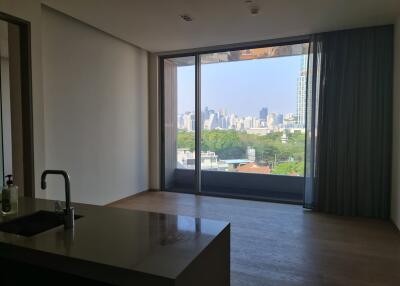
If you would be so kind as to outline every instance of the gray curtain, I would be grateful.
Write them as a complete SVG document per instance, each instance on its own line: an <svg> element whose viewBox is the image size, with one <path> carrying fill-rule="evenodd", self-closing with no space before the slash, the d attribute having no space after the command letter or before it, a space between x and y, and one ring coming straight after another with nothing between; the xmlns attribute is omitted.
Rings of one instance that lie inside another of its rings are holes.
<svg viewBox="0 0 400 286"><path fill-rule="evenodd" d="M390 213L391 136L392 130L393 47L393 26L388 26L375 27L331 32L314 35L310 47L309 81L307 129L306 182L305 206L320 211L344 215L357 215L380 218L388 218Z"/></svg>

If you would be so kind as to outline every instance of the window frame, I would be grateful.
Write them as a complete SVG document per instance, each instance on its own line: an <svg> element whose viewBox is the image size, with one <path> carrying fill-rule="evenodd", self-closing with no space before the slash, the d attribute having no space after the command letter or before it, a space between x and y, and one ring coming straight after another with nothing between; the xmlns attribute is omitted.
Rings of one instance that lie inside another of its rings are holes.
<svg viewBox="0 0 400 286"><path fill-rule="evenodd" d="M215 46L186 50L164 52L156 54L158 57L158 76L159 74L158 87L159 133L159 152L160 156L159 177L160 190L165 192L165 161L165 132L164 119L165 115L164 88L164 60L182 57L195 57L195 100L196 104L195 113L196 126L195 131L195 144L196 162L195 175L196 189L192 192L184 192L187 193L199 195L256 200L278 202L291 203L301 205L302 201L281 199L252 195L220 193L202 191L201 179L205 173L201 172L214 172L200 169L201 160L197 159L200 152L201 130L200 121L201 123L201 93L200 89L201 83L201 69L200 56L206 54L241 50L273 47L309 43L311 42L311 35L304 35L299 36L273 39L262 41ZM245 174L251 176L256 175L276 178L272 179L267 179L268 187L277 188L284 192L290 190L283 188L285 182L292 181L288 184L289 188L293 188L293 181L298 181L298 185L304 186L304 177L294 177L282 175L260 174ZM261 180L258 182L262 183L265 181ZM302 192L301 197L304 197Z"/></svg>

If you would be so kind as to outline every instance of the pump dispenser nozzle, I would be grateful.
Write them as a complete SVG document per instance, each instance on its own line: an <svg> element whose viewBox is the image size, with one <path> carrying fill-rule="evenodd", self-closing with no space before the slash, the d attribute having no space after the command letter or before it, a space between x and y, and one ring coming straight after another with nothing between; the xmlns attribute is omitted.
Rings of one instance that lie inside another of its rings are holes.
<svg viewBox="0 0 400 286"><path fill-rule="evenodd" d="M6 183L8 186L12 185L13 183L13 175L10 174L5 176L7 178Z"/></svg>

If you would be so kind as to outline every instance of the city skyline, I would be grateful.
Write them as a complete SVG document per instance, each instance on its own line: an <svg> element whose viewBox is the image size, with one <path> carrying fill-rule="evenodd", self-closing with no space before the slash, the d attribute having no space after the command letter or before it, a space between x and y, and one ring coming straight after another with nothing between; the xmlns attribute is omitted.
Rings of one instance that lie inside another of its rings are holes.
<svg viewBox="0 0 400 286"><path fill-rule="evenodd" d="M289 113L284 114L275 112L269 112L268 107L263 107L261 108L258 116L241 116L222 110L218 111L205 107L202 111L202 119L201 128L207 130L213 130L217 129L226 130L230 129L239 130L246 130L258 128L273 130L277 128L290 129L305 129L304 123L297 114ZM178 114L177 119L177 128L180 130L191 131L195 131L195 116L194 112L188 111L183 114Z"/></svg>

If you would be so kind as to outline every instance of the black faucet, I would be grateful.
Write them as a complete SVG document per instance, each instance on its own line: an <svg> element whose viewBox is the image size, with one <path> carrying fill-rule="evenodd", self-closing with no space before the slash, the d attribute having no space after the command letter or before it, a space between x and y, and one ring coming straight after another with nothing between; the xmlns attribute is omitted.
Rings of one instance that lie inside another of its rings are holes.
<svg viewBox="0 0 400 286"><path fill-rule="evenodd" d="M64 211L64 226L66 229L73 228L74 224L74 210L72 206L71 208L70 191L70 180L69 176L66 171L62 170L46 170L42 173L41 178L41 187L44 191L45 190L47 186L46 181L46 177L48 174L61 175L64 177L65 185L66 209L65 207Z"/></svg>

